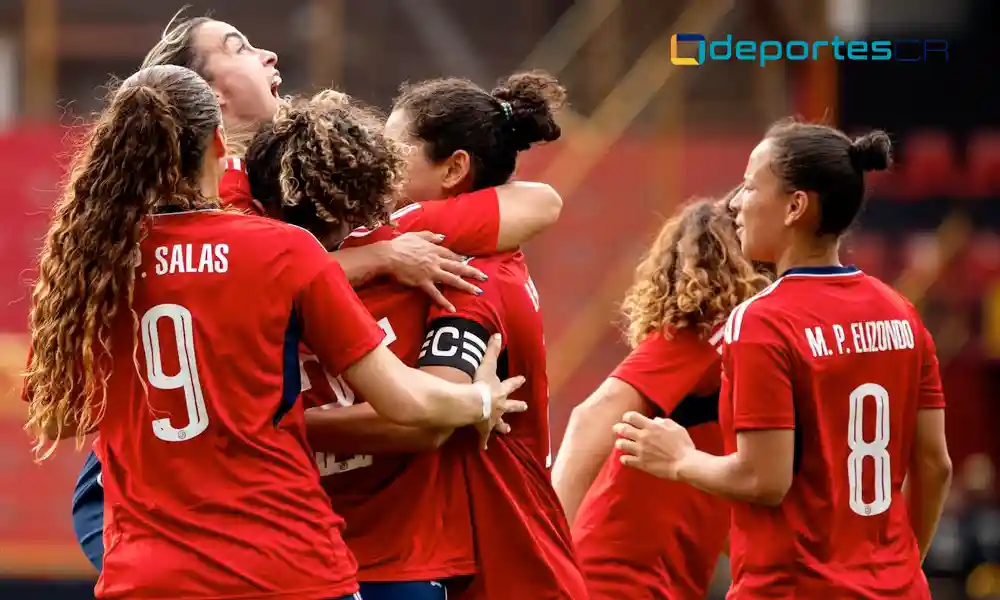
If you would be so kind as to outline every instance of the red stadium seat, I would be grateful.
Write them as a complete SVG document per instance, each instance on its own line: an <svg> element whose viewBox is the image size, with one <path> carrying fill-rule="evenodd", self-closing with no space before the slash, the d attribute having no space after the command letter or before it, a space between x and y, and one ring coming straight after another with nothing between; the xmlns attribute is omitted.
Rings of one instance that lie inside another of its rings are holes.
<svg viewBox="0 0 1000 600"><path fill-rule="evenodd" d="M987 197L994 198L1000 195L1000 131L983 131L974 134L969 143L968 150L968 160L969 168L967 177L970 194L976 197L983 198Z"/></svg>
<svg viewBox="0 0 1000 600"><path fill-rule="evenodd" d="M900 176L899 184L902 197L913 200L946 196L965 195L963 190L958 189L964 184L965 179L957 165L954 139L944 132L929 131L912 134L905 140L900 164L897 168Z"/></svg>
<svg viewBox="0 0 1000 600"><path fill-rule="evenodd" d="M884 199L901 200L905 191L900 174L894 171L877 171L866 174L865 180L870 197L878 199Z"/></svg>
<svg viewBox="0 0 1000 600"><path fill-rule="evenodd" d="M984 288L991 282L1000 277L1000 234L990 231L983 231L972 234L968 246L962 257L964 260L958 264L965 275L968 285L974 289L976 294L984 293Z"/></svg>
<svg viewBox="0 0 1000 600"><path fill-rule="evenodd" d="M846 242L846 261L857 266L869 274L881 278L885 277L889 262L887 254L887 249L884 237L879 232L865 231L858 231L850 234Z"/></svg>

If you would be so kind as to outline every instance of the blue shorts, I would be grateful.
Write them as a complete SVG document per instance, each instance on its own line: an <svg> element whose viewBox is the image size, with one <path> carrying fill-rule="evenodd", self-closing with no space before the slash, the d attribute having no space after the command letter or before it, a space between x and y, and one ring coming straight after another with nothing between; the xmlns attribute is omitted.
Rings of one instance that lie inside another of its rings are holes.
<svg viewBox="0 0 1000 600"><path fill-rule="evenodd" d="M84 554L94 567L100 572L102 567L104 550L103 543L104 491L100 481L101 465L92 451L86 458L73 495L72 512L73 524L77 539Z"/></svg>
<svg viewBox="0 0 1000 600"><path fill-rule="evenodd" d="M360 595L363 600L447 600L447 592L443 583L436 581L420 581L418 582L394 582L360 583Z"/></svg>

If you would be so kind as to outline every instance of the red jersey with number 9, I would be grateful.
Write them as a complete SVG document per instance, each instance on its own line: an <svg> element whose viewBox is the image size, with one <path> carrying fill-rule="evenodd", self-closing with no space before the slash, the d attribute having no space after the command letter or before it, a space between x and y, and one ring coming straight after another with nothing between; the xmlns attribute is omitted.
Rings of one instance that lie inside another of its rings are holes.
<svg viewBox="0 0 1000 600"><path fill-rule="evenodd" d="M412 455L345 456L317 453L317 462L333 507L349 523L344 536L359 562L358 580L365 582L433 580L474 573L475 565L466 483L461 457L436 451ZM495 189L490 189L445 200L410 205L392 215L397 227L387 226L374 230L358 229L345 240L341 248L349 248L392 239L406 230L427 230L444 234L446 247L464 254L485 254L496 249L499 213ZM386 333L384 342L406 365L415 366L424 340L426 319L430 304L427 294L384 276L361 288L357 294ZM304 389L306 403L334 409L362 401L341 377L328 377L317 368L311 355L303 354L303 369L307 376Z"/></svg>
<svg viewBox="0 0 1000 600"><path fill-rule="evenodd" d="M792 268L764 291L736 308L726 325L720 415L727 452L734 452L739 431L795 429L795 471L791 488L776 508L735 502L731 533L732 585L730 599L785 598L930 599L902 492L914 441L917 410L945 408L933 342L912 305L884 283L851 267Z"/></svg>
<svg viewBox="0 0 1000 600"><path fill-rule="evenodd" d="M338 371L349 367L376 347L384 335L354 295L341 269L307 231L270 220L220 211L197 211L152 216L136 273L133 307L140 326L135 334L130 310L120 310L112 330L113 364L108 386L108 401L95 449L102 464L105 494L104 567L95 592L100 599L251 599L324 600L356 592L355 563L340 536L342 522L332 511L322 489L306 442L302 407L295 403L301 386L297 355L300 336L328 369Z"/></svg>

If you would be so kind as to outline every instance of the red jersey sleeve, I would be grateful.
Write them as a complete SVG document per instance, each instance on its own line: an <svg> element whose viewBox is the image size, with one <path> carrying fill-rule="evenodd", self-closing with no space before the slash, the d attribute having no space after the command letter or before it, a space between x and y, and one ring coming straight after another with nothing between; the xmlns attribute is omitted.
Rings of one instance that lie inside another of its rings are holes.
<svg viewBox="0 0 1000 600"><path fill-rule="evenodd" d="M921 367L921 374L917 409L937 409L944 408L946 404L941 381L939 363L936 354L936 347L932 337L926 327L921 326L919 343L922 340L923 350L923 355Z"/></svg>
<svg viewBox="0 0 1000 600"><path fill-rule="evenodd" d="M338 249L343 249L359 247L383 241L390 241L401 234L396 228L390 225L383 225L373 230L363 227L358 228L349 233L341 243Z"/></svg>
<svg viewBox="0 0 1000 600"><path fill-rule="evenodd" d="M219 191L221 203L227 207L241 210L248 213L260 216L264 214L261 205L253 199L250 190L250 186L246 171L245 161L240 158L227 158L226 163L226 168L219 184Z"/></svg>
<svg viewBox="0 0 1000 600"><path fill-rule="evenodd" d="M497 247L500 223L499 198L495 187L482 190L445 199L413 204L402 208L393 215L393 220L401 232L428 230L445 236L444 245L455 252L466 255L483 255L495 253Z"/></svg>
<svg viewBox="0 0 1000 600"><path fill-rule="evenodd" d="M732 391L734 430L795 429L795 414L792 390L792 365L788 347L782 336L766 314L756 311L757 306L745 305L734 311L727 324L723 362L724 376L728 378Z"/></svg>
<svg viewBox="0 0 1000 600"><path fill-rule="evenodd" d="M668 337L659 331L649 335L616 367L610 376L630 385L667 415L671 414L678 405L704 378L708 369L715 365L719 357L713 345L700 339L692 332L681 332Z"/></svg>
<svg viewBox="0 0 1000 600"><path fill-rule="evenodd" d="M488 280L478 284L483 291L482 295L475 295L451 289L444 290L444 295L456 307L456 312L449 312L435 304L429 311L427 319L427 333L418 358L417 366L446 366L456 368L473 376L483 360L489 339L494 333L500 333L504 339L504 348L507 343L503 315L503 305L498 272L491 260L485 260L475 265L488 275Z"/></svg>
<svg viewBox="0 0 1000 600"><path fill-rule="evenodd" d="M303 230L293 237L292 267L303 269L305 283L296 294L295 304L303 331L303 339L308 347L317 357L321 365L330 373L341 373L377 347L386 336L352 289L342 268L309 233Z"/></svg>

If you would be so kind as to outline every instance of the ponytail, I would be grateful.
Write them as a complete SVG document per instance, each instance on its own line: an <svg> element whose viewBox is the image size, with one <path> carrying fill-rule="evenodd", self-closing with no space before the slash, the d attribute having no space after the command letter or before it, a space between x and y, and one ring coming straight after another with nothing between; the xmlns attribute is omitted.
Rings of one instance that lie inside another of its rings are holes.
<svg viewBox="0 0 1000 600"><path fill-rule="evenodd" d="M536 70L510 75L495 88L491 94L500 104L506 118L502 126L505 137L518 152L526 150L536 143L556 141L561 137L561 129L555 118L555 112L565 104L567 95L566 90L553 76L543 71Z"/></svg>
<svg viewBox="0 0 1000 600"><path fill-rule="evenodd" d="M131 308L135 274L146 218L162 204L189 208L199 202L198 185L205 147L204 126L192 127L191 106L179 113L176 100L197 79L211 95L211 90L194 73L180 67L154 67L137 73L120 87L87 136L72 163L69 180L55 208L55 213L40 256L39 277L33 290L30 323L32 355L24 381L30 408L26 428L37 435L35 449L42 460L54 452L55 442L46 449L44 432L60 434L67 428L76 428L78 445L103 416L110 373L112 325L120 308ZM133 311L133 329L138 331L138 318Z"/></svg>

